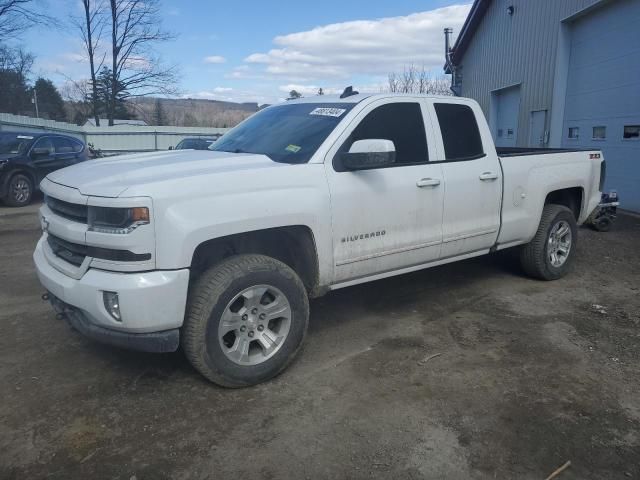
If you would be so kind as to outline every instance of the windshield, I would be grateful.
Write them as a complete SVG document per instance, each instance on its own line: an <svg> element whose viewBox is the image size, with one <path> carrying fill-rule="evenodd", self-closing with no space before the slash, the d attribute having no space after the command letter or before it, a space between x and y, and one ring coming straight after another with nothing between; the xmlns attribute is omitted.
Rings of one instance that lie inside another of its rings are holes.
<svg viewBox="0 0 640 480"><path fill-rule="evenodd" d="M11 154L16 155L25 153L28 149L34 137L27 135L21 135L13 133L0 133L0 154Z"/></svg>
<svg viewBox="0 0 640 480"><path fill-rule="evenodd" d="M209 148L210 150L237 153L253 153L267 155L272 161L287 163L306 163L337 125L353 107L355 103L299 103L281 105L267 108L257 113L223 136Z"/></svg>

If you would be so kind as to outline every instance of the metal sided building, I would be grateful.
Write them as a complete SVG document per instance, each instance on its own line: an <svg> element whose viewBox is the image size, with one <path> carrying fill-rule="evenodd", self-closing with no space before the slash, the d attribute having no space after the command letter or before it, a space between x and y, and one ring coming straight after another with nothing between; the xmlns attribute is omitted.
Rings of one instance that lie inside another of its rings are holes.
<svg viewBox="0 0 640 480"><path fill-rule="evenodd" d="M452 74L452 88L456 94L478 100L487 117L497 146L598 148L603 150L608 166L606 188L619 191L623 208L640 212L640 0L475 0L470 12L448 57L446 72Z"/></svg>

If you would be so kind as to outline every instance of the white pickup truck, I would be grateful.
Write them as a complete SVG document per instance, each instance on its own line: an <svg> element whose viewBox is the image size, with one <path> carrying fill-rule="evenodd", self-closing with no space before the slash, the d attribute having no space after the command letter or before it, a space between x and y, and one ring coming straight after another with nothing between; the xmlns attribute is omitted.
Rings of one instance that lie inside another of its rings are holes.
<svg viewBox="0 0 640 480"><path fill-rule="evenodd" d="M143 351L166 352L182 348L193 366L211 381L230 388L255 384L277 375L291 362L306 336L309 314L309 299L340 288L518 246L524 271L537 279L554 280L566 274L576 251L577 227L599 203L605 166L600 151L521 150L496 152L487 124L477 103L464 98L390 94L305 98L266 108L240 124L206 150L156 152L90 161L52 173L40 184L46 198L40 212L43 234L34 253L38 276L58 314L83 334L102 342Z"/></svg>

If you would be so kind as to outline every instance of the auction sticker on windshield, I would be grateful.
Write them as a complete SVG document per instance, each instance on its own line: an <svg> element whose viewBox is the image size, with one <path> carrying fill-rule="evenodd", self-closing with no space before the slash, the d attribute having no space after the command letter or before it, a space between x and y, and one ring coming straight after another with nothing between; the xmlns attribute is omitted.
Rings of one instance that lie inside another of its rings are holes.
<svg viewBox="0 0 640 480"><path fill-rule="evenodd" d="M317 115L335 117L340 117L346 110L346 109L326 107L320 107L316 108L310 112L310 115Z"/></svg>
<svg viewBox="0 0 640 480"><path fill-rule="evenodd" d="M295 145L289 144L285 149L286 151L294 153L298 153L301 149L302 147Z"/></svg>

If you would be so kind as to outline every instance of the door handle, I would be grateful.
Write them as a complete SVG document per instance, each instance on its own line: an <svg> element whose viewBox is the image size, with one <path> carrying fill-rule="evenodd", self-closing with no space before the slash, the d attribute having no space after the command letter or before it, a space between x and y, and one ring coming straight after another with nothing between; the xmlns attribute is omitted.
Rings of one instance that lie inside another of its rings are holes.
<svg viewBox="0 0 640 480"><path fill-rule="evenodd" d="M492 181L497 179L498 178L498 174L493 172L483 172L479 177L480 180L485 181Z"/></svg>
<svg viewBox="0 0 640 480"><path fill-rule="evenodd" d="M435 187L441 184L439 179L429 178L423 178L416 182L417 187L421 188L426 187Z"/></svg>

